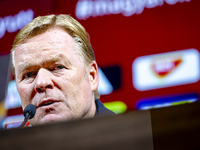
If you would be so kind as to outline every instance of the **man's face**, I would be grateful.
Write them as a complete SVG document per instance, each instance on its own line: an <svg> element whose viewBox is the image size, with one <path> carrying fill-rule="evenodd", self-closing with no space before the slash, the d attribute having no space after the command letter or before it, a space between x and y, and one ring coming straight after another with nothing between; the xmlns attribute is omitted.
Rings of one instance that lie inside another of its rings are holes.
<svg viewBox="0 0 200 150"><path fill-rule="evenodd" d="M34 118L29 121L32 125L50 122L68 120L72 120L78 118L85 118L94 116L96 109L94 101L94 92L97 88L98 84L98 77L97 64L93 61L88 66L84 65L75 49L75 41L69 34L60 28L52 28L46 32L26 40L26 42L15 49L15 67L17 88L20 95L23 109L30 103L36 106L36 113Z"/></svg>

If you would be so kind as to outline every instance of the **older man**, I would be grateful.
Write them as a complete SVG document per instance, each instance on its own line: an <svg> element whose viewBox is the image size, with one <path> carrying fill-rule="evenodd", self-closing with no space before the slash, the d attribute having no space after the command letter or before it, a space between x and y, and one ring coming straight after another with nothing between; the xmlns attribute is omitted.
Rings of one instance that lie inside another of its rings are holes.
<svg viewBox="0 0 200 150"><path fill-rule="evenodd" d="M66 120L73 120L79 118L89 118L100 115L109 114L114 114L114 113L105 108L102 103L98 100L99 96L97 89L99 80L98 73L98 68L90 42L88 38L88 35L84 28L74 19L67 15L47 15L49 16L38 17L36 18L22 29L15 38L12 50L12 54L13 70L15 73L17 88L21 98L22 108L24 109L28 104L32 104L36 106L36 113L34 118L28 121L33 125Z"/></svg>

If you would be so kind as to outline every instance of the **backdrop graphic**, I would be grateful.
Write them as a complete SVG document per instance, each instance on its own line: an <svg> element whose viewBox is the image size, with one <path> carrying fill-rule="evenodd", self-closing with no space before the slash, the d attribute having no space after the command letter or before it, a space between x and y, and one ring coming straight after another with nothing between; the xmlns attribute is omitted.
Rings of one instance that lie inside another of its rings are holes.
<svg viewBox="0 0 200 150"><path fill-rule="evenodd" d="M22 0L1 0L0 5L0 59L4 57L9 57L9 53L15 36L20 29L34 18L40 15L44 15L53 13L60 14L69 14L80 22L86 29L90 36L91 43L94 50L97 62L101 71L100 77L101 79L99 89L102 95L100 99L104 103L111 109L119 113L127 111L139 109L141 105L147 108L152 108L159 106L168 106L160 103L169 103L178 104L181 100L185 102L192 102L199 99L198 95L200 91L199 73L200 29L199 11L200 1L196 0L102 0L75 0L71 1L59 0L28 1ZM1 94L6 96L0 100L1 109L5 109L5 111L0 111L3 117L21 113L18 100L8 99L13 94L9 92L5 93L8 89L9 81L7 84L1 85ZM12 73L7 73L7 76L3 76L0 80L5 81L14 79ZM5 64L5 66L9 66L9 61L0 62ZM7 67L0 72L7 72ZM182 98L185 94L189 99ZM16 103L16 108L13 108L13 103ZM174 99L170 102L170 97ZM5 98L9 102L4 102Z"/></svg>

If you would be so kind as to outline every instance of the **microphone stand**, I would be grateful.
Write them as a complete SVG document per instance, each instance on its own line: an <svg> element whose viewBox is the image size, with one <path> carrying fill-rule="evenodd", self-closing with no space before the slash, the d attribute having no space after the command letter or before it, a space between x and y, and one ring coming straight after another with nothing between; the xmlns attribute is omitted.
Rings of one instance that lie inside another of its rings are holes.
<svg viewBox="0 0 200 150"><path fill-rule="evenodd" d="M28 113L27 112L23 122L18 128L23 128L27 122L31 115Z"/></svg>

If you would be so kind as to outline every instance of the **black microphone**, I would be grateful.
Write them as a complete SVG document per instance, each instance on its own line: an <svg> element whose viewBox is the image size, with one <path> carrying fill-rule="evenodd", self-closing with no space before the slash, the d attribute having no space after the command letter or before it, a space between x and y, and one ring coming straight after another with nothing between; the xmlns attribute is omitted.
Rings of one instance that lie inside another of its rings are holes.
<svg viewBox="0 0 200 150"><path fill-rule="evenodd" d="M18 128L24 127L24 126L28 120L28 119L32 119L34 116L36 112L36 107L32 104L30 104L26 106L23 112L24 117L25 117L23 122Z"/></svg>

